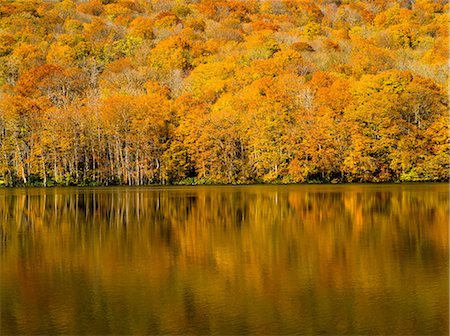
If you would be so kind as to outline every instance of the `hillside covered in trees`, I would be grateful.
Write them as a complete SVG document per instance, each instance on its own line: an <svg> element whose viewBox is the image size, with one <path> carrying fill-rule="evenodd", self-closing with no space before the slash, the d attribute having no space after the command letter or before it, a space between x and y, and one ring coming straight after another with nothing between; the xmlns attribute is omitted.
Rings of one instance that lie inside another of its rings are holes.
<svg viewBox="0 0 450 336"><path fill-rule="evenodd" d="M216 0L102 0L80 1L7 0L0 3L0 185L92 185L170 183L243 183L437 181L448 180L449 170L448 61L448 3L444 0L317 0Z"/></svg>

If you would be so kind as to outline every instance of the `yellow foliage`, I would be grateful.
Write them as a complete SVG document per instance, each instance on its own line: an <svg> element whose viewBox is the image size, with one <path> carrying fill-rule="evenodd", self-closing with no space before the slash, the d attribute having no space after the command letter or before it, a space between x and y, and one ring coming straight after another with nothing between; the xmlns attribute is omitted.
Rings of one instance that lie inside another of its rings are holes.
<svg viewBox="0 0 450 336"><path fill-rule="evenodd" d="M448 84L448 5L443 1L423 0L390 3L383 0L366 1L253 0L151 1L118 0L62 1L21 1L5 1L0 4L0 85L11 112L0 115L0 174L7 171L14 183L30 184L30 178L45 184L52 179L58 183L117 183L134 184L178 182L188 177L189 181L239 183L255 182L443 180L448 171L445 126L448 101L441 85ZM60 132L60 145L55 139Z"/></svg>
<svg viewBox="0 0 450 336"><path fill-rule="evenodd" d="M62 45L58 43L56 43L51 45L47 54L47 58L46 59L49 64L67 65L68 66L72 65L75 60L76 55L74 49L67 45Z"/></svg>

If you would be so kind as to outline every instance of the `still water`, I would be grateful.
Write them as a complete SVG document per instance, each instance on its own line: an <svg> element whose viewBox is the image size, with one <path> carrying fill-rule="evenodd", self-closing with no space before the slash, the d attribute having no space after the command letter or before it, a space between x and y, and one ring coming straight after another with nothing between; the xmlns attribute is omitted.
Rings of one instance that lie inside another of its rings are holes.
<svg viewBox="0 0 450 336"><path fill-rule="evenodd" d="M449 196L447 184L411 184L407 185L260 186L103 188L0 189L1 255L0 291L1 307L1 334L327 334L414 334L447 335L449 331Z"/></svg>

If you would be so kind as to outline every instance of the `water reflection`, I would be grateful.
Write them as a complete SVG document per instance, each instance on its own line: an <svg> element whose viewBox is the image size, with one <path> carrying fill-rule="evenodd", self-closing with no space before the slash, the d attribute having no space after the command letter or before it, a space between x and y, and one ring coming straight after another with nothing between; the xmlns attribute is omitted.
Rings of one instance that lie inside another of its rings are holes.
<svg viewBox="0 0 450 336"><path fill-rule="evenodd" d="M448 334L448 239L449 201L447 185L431 184L354 186L282 186L151 188L45 189L0 189L1 251L1 334L69 333L74 334L186 334L244 334L302 334Z"/></svg>

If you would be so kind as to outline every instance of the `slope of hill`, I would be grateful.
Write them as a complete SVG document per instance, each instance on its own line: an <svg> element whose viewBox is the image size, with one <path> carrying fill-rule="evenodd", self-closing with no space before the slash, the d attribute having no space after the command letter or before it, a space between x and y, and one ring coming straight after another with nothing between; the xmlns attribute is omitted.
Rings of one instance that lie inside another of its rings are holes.
<svg viewBox="0 0 450 336"><path fill-rule="evenodd" d="M167 0L10 1L0 3L0 182L6 185L93 185L169 183L342 182L432 181L448 179L449 168L448 71L448 2L443 0L392 1L380 0L299 0L222 0Z"/></svg>

